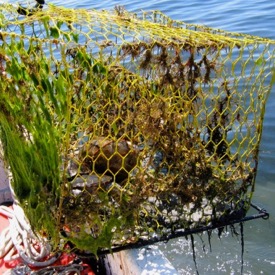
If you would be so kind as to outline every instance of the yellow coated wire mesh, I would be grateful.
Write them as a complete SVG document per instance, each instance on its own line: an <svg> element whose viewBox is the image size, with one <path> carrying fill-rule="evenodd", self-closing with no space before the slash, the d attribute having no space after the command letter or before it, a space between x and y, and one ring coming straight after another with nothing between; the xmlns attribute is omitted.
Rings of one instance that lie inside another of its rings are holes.
<svg viewBox="0 0 275 275"><path fill-rule="evenodd" d="M4 158L12 173L14 190L35 231L46 236L57 250L66 241L79 250L95 253L102 249L130 244L175 232L244 217L248 209L254 188L260 139L266 100L274 80L273 73L274 41L266 39L193 25L171 19L157 11L132 14L117 6L114 11L74 10L51 6L44 10L22 15L12 6L3 4L0 8L0 112L1 140L4 150Z"/></svg>

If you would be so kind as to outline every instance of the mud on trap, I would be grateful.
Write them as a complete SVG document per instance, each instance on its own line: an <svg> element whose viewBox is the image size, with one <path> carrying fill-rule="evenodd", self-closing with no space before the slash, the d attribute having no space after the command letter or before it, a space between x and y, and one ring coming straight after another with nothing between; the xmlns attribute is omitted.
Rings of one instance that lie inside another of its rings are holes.
<svg viewBox="0 0 275 275"><path fill-rule="evenodd" d="M158 238L166 238L183 231L198 230L205 226L214 227L244 218L249 208L254 189L260 140L266 101L274 81L274 41L262 38L208 28L173 20L157 11L132 14L117 6L114 11L74 10L51 6L28 16L20 15L11 5L2 5L0 15L0 112L1 136L6 164L11 168L13 189L35 232L47 237L55 249L62 249L63 240L70 243L72 248L96 254L105 249L128 246Z"/></svg>

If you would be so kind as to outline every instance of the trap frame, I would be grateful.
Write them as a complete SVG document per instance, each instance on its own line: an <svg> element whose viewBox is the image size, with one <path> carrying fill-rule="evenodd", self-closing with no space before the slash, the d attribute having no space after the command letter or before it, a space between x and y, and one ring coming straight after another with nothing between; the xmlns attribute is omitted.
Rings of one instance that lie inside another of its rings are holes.
<svg viewBox="0 0 275 275"><path fill-rule="evenodd" d="M12 187L35 232L47 237L54 250L65 249L64 243L70 243L72 249L94 254L136 245L140 242L170 238L180 232L194 232L203 228L212 228L244 220L250 206L254 188L265 107L274 79L274 40L218 30L174 20L157 11L135 14L127 12L121 7L116 7L114 11L75 10L49 5L47 9L18 14L18 10L10 5L1 5L0 12L0 130L4 159L12 174Z"/></svg>

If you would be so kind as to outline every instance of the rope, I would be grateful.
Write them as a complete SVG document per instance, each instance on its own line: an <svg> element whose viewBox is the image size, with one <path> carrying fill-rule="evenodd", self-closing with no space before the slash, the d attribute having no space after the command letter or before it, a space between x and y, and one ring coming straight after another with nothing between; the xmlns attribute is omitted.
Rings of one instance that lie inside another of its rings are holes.
<svg viewBox="0 0 275 275"><path fill-rule="evenodd" d="M53 265L58 259L59 255L51 256L51 250L49 244L44 240L34 235L21 207L15 203L12 209L3 205L0 206L0 214L8 218L10 223L8 227L3 230L0 236L0 258L3 258L4 262L7 263L20 258L24 263L18 265L14 268L5 272L3 275L23 275L27 274L32 275L52 275L56 274L65 275L73 274L80 275L87 267L82 262L78 262L76 257L73 262L66 265ZM33 270L33 268L39 268L39 270ZM89 272L84 274L90 274Z"/></svg>
<svg viewBox="0 0 275 275"><path fill-rule="evenodd" d="M3 230L0 236L0 258L4 258L3 259L5 263L21 258L24 263L30 266L35 267L42 267L50 265L54 263L58 259L58 255L51 256L51 248L49 244L44 239L39 236L34 234L22 208L19 205L13 190L11 186L10 187L14 203L13 204L13 209L3 205L0 206L0 213L9 220L9 226Z"/></svg>
<svg viewBox="0 0 275 275"><path fill-rule="evenodd" d="M15 204L13 210L5 206L0 206L0 213L8 218L10 224L7 228L3 230L0 236L0 257L3 258L5 263L21 258L23 262L34 267L40 267L47 266L53 264L57 260L57 256L54 256L47 260L44 259L49 257L51 252L50 247L45 241L38 237L34 235L26 218L21 207Z"/></svg>
<svg viewBox="0 0 275 275"><path fill-rule="evenodd" d="M86 268L82 262L77 262L77 259L67 265L53 265L59 257L59 255L51 255L51 248L47 241L40 237L34 234L22 208L20 207L15 195L12 187L10 186L11 195L13 202L13 207L11 208L4 205L0 205L0 214L7 218L9 221L9 226L2 231L0 235L0 259L1 257L6 264L14 260L20 259L24 262L18 265L14 268L6 271L3 275L23 275L27 274L32 275L52 275L56 274L65 275L73 274L80 275L82 271ZM39 268L39 270L31 270L34 268Z"/></svg>
<svg viewBox="0 0 275 275"><path fill-rule="evenodd" d="M36 271L31 270L28 266L24 265L20 265L13 269L8 273L3 275L23 275L27 274L32 275L55 275L53 274L66 275L73 274L80 275L84 268L81 264L77 264L73 263L65 266L52 266L46 267Z"/></svg>

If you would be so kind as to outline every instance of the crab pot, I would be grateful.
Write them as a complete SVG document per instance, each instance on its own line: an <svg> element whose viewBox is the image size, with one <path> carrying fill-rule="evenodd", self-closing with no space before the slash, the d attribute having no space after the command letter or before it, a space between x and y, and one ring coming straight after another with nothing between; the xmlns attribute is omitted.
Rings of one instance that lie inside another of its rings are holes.
<svg viewBox="0 0 275 275"><path fill-rule="evenodd" d="M243 218L248 210L254 189L265 106L274 78L274 41L175 21L159 12L130 13L118 6L112 11L74 10L50 6L29 16L21 15L10 5L0 5L0 130L4 159L12 174L12 187L32 226L37 233L47 237L55 249L60 249L62 243L69 243L73 249L97 254L101 250L132 245L158 237L167 237L180 230L192 230L202 226L217 225Z"/></svg>

